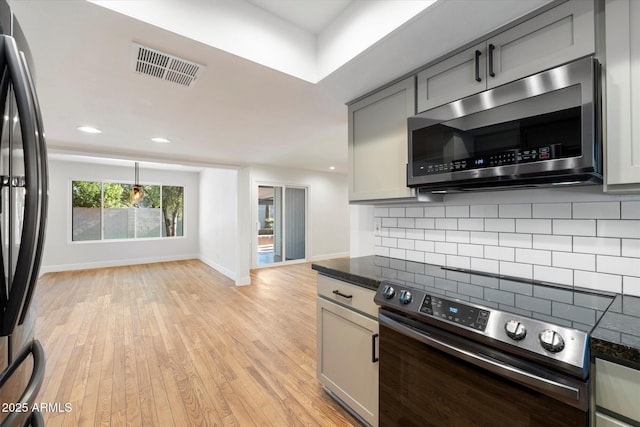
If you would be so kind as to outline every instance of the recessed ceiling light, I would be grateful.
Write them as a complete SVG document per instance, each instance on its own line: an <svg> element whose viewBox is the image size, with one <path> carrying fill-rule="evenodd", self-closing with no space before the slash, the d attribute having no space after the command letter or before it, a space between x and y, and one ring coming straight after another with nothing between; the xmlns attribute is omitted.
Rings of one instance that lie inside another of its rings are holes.
<svg viewBox="0 0 640 427"><path fill-rule="evenodd" d="M330 166L329 169L331 170L335 170L336 169L335 166Z"/></svg>
<svg viewBox="0 0 640 427"><path fill-rule="evenodd" d="M78 129L78 130L83 132L93 134L98 134L103 132L101 130L94 127L88 126L80 126L76 128Z"/></svg>
<svg viewBox="0 0 640 427"><path fill-rule="evenodd" d="M172 142L168 139L160 137L155 137L151 138L151 141L158 143L168 143Z"/></svg>

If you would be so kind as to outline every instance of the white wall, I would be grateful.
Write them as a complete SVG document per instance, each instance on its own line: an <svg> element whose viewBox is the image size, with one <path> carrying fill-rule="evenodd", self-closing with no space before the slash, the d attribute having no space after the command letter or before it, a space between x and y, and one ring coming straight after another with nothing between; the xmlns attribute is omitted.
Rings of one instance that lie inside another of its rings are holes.
<svg viewBox="0 0 640 427"><path fill-rule="evenodd" d="M377 206L374 211L374 222L381 225L380 231L375 232L375 254L395 258L487 272L580 287L640 296L640 196L612 196L603 194L599 186L580 188L529 190L448 195L444 203L389 206Z"/></svg>
<svg viewBox="0 0 640 427"><path fill-rule="evenodd" d="M134 175L133 162L130 168L110 165L89 164L49 159L49 203L46 238L41 273L47 272L124 265L185 259L198 258L198 239L199 235L198 210L199 179L197 172L170 171L140 168L140 183L145 184L160 184L184 186L185 190L185 236L167 239L156 239L127 241L71 242L71 180L115 180L132 183Z"/></svg>
<svg viewBox="0 0 640 427"><path fill-rule="evenodd" d="M199 206L200 210L199 245L200 260L234 280L238 284L246 284L239 283L238 268L238 171L231 169L206 169L200 173L200 183Z"/></svg>

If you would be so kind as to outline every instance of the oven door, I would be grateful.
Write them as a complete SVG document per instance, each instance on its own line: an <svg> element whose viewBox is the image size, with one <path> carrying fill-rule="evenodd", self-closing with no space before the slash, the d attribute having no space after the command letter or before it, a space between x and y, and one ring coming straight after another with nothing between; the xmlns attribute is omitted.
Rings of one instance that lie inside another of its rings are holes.
<svg viewBox="0 0 640 427"><path fill-rule="evenodd" d="M379 318L379 372L380 426L539 426L543 425L566 426L588 426L588 382L555 375L536 365L530 366L525 362L510 359L510 357L455 335L421 324L409 325L382 309Z"/></svg>

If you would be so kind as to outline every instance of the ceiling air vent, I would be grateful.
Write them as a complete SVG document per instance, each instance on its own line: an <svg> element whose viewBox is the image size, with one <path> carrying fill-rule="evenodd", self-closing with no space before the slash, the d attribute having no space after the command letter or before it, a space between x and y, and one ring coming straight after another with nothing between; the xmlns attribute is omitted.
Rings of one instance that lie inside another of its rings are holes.
<svg viewBox="0 0 640 427"><path fill-rule="evenodd" d="M204 67L203 65L156 50L136 43L132 43L131 58L130 65L132 70L138 73L150 76L175 83L187 87L193 87L196 81Z"/></svg>

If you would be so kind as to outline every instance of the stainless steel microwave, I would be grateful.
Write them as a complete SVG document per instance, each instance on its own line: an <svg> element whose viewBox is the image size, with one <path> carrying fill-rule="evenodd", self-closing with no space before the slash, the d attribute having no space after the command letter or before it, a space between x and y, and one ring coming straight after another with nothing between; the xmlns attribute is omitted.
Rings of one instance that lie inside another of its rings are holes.
<svg viewBox="0 0 640 427"><path fill-rule="evenodd" d="M544 186L571 184L597 184L602 182L602 154L600 128L599 64L595 58L587 57L426 111L408 119L409 155L407 173L407 186L419 188L419 193Z"/></svg>

